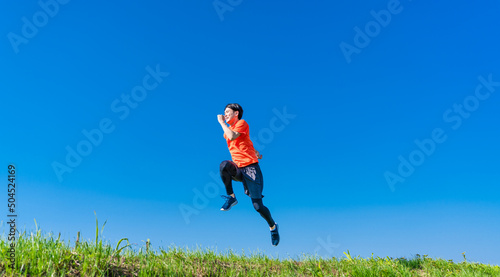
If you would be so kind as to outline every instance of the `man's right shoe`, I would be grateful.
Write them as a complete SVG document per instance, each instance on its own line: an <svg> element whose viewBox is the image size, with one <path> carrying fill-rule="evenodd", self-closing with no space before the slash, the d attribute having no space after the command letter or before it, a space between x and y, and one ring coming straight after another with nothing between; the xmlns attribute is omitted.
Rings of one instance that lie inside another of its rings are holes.
<svg viewBox="0 0 500 277"><path fill-rule="evenodd" d="M280 240L280 238L278 230L278 224L275 223L275 229L271 231L271 236L272 244L273 246L277 246L279 244Z"/></svg>
<svg viewBox="0 0 500 277"><path fill-rule="evenodd" d="M226 201L223 205L220 210L223 211L229 211L232 207L238 203L238 202L235 197L233 197L229 195L222 195L220 196L226 200Z"/></svg>

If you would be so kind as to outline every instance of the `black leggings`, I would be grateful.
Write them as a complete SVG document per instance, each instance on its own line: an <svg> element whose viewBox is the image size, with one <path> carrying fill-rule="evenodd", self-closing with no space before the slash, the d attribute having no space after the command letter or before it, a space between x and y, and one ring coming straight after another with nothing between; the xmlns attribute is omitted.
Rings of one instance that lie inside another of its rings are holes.
<svg viewBox="0 0 500 277"><path fill-rule="evenodd" d="M263 205L262 199L256 199L252 198L252 202L255 210L266 220L269 226L269 227L273 227L275 224L275 222L272 217L268 208Z"/></svg>
<svg viewBox="0 0 500 277"><path fill-rule="evenodd" d="M223 161L220 166L220 172L221 178L224 184L226 189L227 195L229 195L234 193L232 186L232 180L239 181L243 182L243 178L240 171L236 165L232 162L228 161ZM274 227L275 223L268 208L263 205L262 199L252 198L252 203L254 208L268 223L269 227ZM245 193L248 193L246 186L245 188Z"/></svg>
<svg viewBox="0 0 500 277"><path fill-rule="evenodd" d="M240 170L238 170L237 166L233 162L227 161L223 161L220 165L220 175L223 182L224 183L227 194L228 195L233 194L232 180L238 181L242 181L242 178Z"/></svg>

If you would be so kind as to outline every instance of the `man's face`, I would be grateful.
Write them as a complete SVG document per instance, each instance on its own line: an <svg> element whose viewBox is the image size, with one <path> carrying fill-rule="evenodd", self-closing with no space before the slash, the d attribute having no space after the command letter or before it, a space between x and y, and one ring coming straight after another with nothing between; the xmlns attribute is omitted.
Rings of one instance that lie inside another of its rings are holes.
<svg viewBox="0 0 500 277"><path fill-rule="evenodd" d="M233 110L229 108L226 108L225 110L225 114L224 116L226 123L231 124L234 120L234 118L237 118L238 112Z"/></svg>

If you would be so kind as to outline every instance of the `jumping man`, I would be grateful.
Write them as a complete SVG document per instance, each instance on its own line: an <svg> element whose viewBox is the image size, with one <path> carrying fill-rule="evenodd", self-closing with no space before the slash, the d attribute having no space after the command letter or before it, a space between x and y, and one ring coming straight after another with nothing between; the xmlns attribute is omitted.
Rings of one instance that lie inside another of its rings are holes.
<svg viewBox="0 0 500 277"><path fill-rule="evenodd" d="M220 165L220 174L226 189L227 195L222 196L226 201L220 210L225 211L229 211L232 207L238 203L232 188L232 180L242 182L244 187L245 192L251 199L255 209L268 223L271 233L272 246L277 246L280 240L278 230L278 226L271 216L269 209L263 205L262 199L263 183L263 177L258 162L262 157L259 152L254 149L249 133L249 126L246 121L241 119L243 114L243 110L240 104L228 104L225 109L224 115L218 115L218 120L224 132L224 137L226 140L233 161L225 160Z"/></svg>

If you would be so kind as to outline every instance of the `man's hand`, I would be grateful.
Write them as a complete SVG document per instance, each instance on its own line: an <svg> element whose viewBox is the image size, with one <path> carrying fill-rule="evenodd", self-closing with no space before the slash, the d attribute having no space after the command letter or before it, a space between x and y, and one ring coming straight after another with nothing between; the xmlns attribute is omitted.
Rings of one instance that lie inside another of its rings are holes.
<svg viewBox="0 0 500 277"><path fill-rule="evenodd" d="M224 115L218 114L220 115L217 115L218 120L220 124L226 123L225 122Z"/></svg>
<svg viewBox="0 0 500 277"><path fill-rule="evenodd" d="M217 117L219 122L220 123L225 135L226 135L228 139L232 141L239 137L240 135L240 133L234 131L229 128L225 121L224 116L219 114Z"/></svg>
<svg viewBox="0 0 500 277"><path fill-rule="evenodd" d="M256 149L255 153L258 159L262 159L262 156Z"/></svg>

